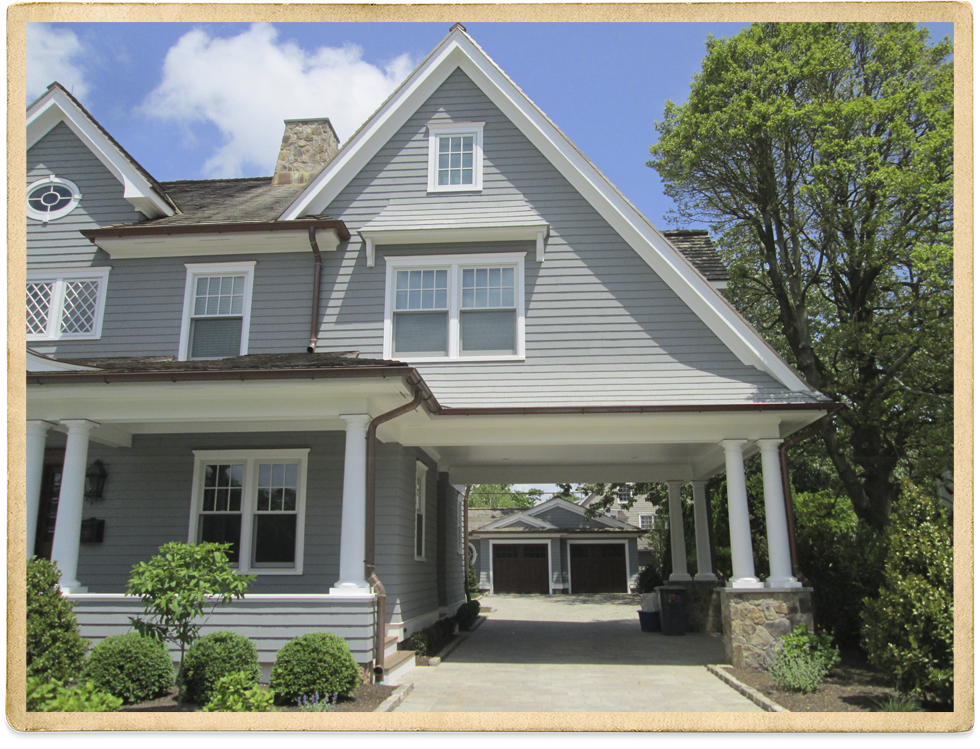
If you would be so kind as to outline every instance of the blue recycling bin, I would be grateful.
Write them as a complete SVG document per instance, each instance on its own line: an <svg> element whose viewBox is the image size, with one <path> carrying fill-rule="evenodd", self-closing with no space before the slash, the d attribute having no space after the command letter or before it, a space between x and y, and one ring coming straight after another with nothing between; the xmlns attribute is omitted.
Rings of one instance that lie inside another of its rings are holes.
<svg viewBox="0 0 980 749"><path fill-rule="evenodd" d="M661 631L661 620L659 611L643 611L638 611L640 623L641 631L646 632L657 632Z"/></svg>
<svg viewBox="0 0 980 749"><path fill-rule="evenodd" d="M665 587L659 588L660 598L660 607L661 629L664 635L686 635L686 601L687 589L682 587Z"/></svg>

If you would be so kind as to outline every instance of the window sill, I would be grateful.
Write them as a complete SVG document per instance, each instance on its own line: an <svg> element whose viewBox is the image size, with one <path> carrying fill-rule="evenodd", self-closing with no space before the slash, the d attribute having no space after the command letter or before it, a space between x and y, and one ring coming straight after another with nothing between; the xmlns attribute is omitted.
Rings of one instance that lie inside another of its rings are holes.
<svg viewBox="0 0 980 749"><path fill-rule="evenodd" d="M521 362L525 361L526 357L522 355L498 356L466 356L455 358L443 357L439 358L431 357L406 357L395 354L391 357L395 360L415 364L447 364L481 362Z"/></svg>
<svg viewBox="0 0 980 749"><path fill-rule="evenodd" d="M102 336L93 334L91 335L65 335L54 337L31 335L26 336L27 342L53 342L51 343L70 341L99 340Z"/></svg>
<svg viewBox="0 0 980 749"><path fill-rule="evenodd" d="M429 186L426 193L462 192L482 193L483 189L482 186L464 185L455 185L451 186Z"/></svg>
<svg viewBox="0 0 980 749"><path fill-rule="evenodd" d="M256 575L261 577L270 576L297 576L303 574L301 569L297 570L276 570L264 568L260 568L258 569L250 569L245 571L237 570L240 574L247 575Z"/></svg>

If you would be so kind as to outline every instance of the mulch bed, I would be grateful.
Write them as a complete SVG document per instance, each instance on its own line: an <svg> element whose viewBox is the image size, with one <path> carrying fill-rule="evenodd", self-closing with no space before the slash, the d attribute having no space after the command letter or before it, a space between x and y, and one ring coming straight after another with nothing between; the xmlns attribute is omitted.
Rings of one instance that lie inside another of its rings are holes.
<svg viewBox="0 0 980 749"><path fill-rule="evenodd" d="M872 667L861 652L842 652L840 664L826 677L815 693L802 694L781 690L765 672L750 668L727 669L736 679L758 691L772 701L792 712L873 712L877 701L890 696L898 696L892 683L886 676ZM925 703L924 709L929 710L931 706Z"/></svg>
<svg viewBox="0 0 980 749"><path fill-rule="evenodd" d="M358 688L350 698L341 698L331 712L373 712L389 697L396 687L376 684L364 684ZM177 702L177 692L176 687L164 697L120 708L120 712L200 712L201 706L194 704ZM300 712L299 708L294 706L276 706L276 712Z"/></svg>

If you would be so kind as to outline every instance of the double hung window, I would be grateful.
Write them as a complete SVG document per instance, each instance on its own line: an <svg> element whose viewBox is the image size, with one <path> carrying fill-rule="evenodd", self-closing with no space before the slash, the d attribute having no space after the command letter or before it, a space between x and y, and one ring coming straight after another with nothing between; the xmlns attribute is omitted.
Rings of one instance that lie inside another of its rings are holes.
<svg viewBox="0 0 980 749"><path fill-rule="evenodd" d="M305 505L307 449L296 450L242 451L196 451L193 509L189 539L193 543L214 542L231 544L230 560L241 572L286 573L302 573L303 526Z"/></svg>
<svg viewBox="0 0 980 749"><path fill-rule="evenodd" d="M385 357L403 359L516 359L524 356L523 252L495 255L435 256L409 258L388 258L388 297L386 303Z"/></svg>
<svg viewBox="0 0 980 749"><path fill-rule="evenodd" d="M26 295L26 328L27 340L96 339L100 337L104 307L105 291L110 268L97 268L64 270L47 273L28 272Z"/></svg>
<svg viewBox="0 0 980 749"><path fill-rule="evenodd" d="M649 530L653 529L654 525L654 513L641 513L638 517L640 529L641 528L644 530Z"/></svg>
<svg viewBox="0 0 980 749"><path fill-rule="evenodd" d="M180 345L180 359L211 359L244 355L247 348L252 283L255 261L240 263L216 264L186 264L187 277Z"/></svg>
<svg viewBox="0 0 980 749"><path fill-rule="evenodd" d="M428 125L429 137L429 158L428 191L435 191L481 190L483 158L482 137L484 123L458 123L432 124Z"/></svg>

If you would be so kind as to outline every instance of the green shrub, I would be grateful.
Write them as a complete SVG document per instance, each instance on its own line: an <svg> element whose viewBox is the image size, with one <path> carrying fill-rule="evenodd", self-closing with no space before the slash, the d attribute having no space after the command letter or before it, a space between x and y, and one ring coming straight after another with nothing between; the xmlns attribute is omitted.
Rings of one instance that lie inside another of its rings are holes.
<svg viewBox="0 0 980 749"><path fill-rule="evenodd" d="M873 711L878 712L925 712L917 700L907 695L902 695L898 696L891 696L883 698L874 702L874 707Z"/></svg>
<svg viewBox="0 0 980 749"><path fill-rule="evenodd" d="M298 698L297 705L301 712L330 712L335 708L338 696L337 693L330 695L323 695L322 700L320 695L315 693L313 696L305 696Z"/></svg>
<svg viewBox="0 0 980 749"><path fill-rule="evenodd" d="M77 686L65 687L60 681L45 681L37 677L27 677L27 712L115 712L124 703L121 699L100 691L91 680Z"/></svg>
<svg viewBox="0 0 980 749"><path fill-rule="evenodd" d="M656 588L664 584L663 578L659 571L655 565L649 565L641 569L637 579L637 592L643 594L654 592Z"/></svg>
<svg viewBox="0 0 980 749"><path fill-rule="evenodd" d="M827 673L840 663L840 656L837 648L833 646L831 636L824 633L811 633L804 624L798 624L791 633L781 638L783 651L793 657L801 657L808 656L813 660Z"/></svg>
<svg viewBox="0 0 980 749"><path fill-rule="evenodd" d="M219 679L214 688L209 702L202 708L202 712L264 712L271 711L274 700L273 693L256 684L250 671L238 671L227 674Z"/></svg>
<svg viewBox="0 0 980 749"><path fill-rule="evenodd" d="M253 684L258 683L261 673L259 666L256 647L247 637L231 632L215 632L195 640L186 653L184 668L184 677L185 699L198 704L204 704L208 702L217 683L223 677L234 672L244 672L251 675Z"/></svg>
<svg viewBox="0 0 980 749"><path fill-rule="evenodd" d="M475 569L472 564L468 566L467 583L467 592L471 595L477 595L479 591L478 577Z"/></svg>
<svg viewBox="0 0 980 749"><path fill-rule="evenodd" d="M871 663L891 674L900 693L933 697L943 703L951 704L953 697L953 551L949 519L937 499L929 496L914 486L906 485L895 506L892 523L888 530L884 580L877 597L866 599L863 613L865 626L862 643L867 651Z"/></svg>
<svg viewBox="0 0 980 749"><path fill-rule="evenodd" d="M338 694L345 697L350 696L360 683L358 667L345 641L333 633L312 633L294 638L278 652L271 674L270 685L278 704L294 703L299 697L315 694Z"/></svg>
<svg viewBox="0 0 980 749"><path fill-rule="evenodd" d="M478 601L470 601L460 606L455 615L456 622L461 630L469 630L479 617L480 605Z"/></svg>
<svg viewBox="0 0 980 749"><path fill-rule="evenodd" d="M84 678L91 681L100 689L130 704L158 697L167 693L174 683L174 667L168 652L160 642L134 632L108 637L94 647L84 668Z"/></svg>
<svg viewBox="0 0 980 749"><path fill-rule="evenodd" d="M810 633L804 624L798 624L792 632L781 639L782 649L778 651L773 662L767 669L769 674L780 687L790 691L808 693L815 691L825 676L841 660L838 651L831 643L831 637L826 634L818 634Z"/></svg>
<svg viewBox="0 0 980 749"><path fill-rule="evenodd" d="M429 648L429 641L427 632L422 630L414 633L402 643L402 649L415 651L417 655L423 656L427 655Z"/></svg>
<svg viewBox="0 0 980 749"><path fill-rule="evenodd" d="M27 628L26 633L27 675L39 677L43 681L67 681L75 679L83 667L88 642L81 637L71 603L63 597L58 586L61 574L55 565L44 559L33 557L27 562Z"/></svg>

